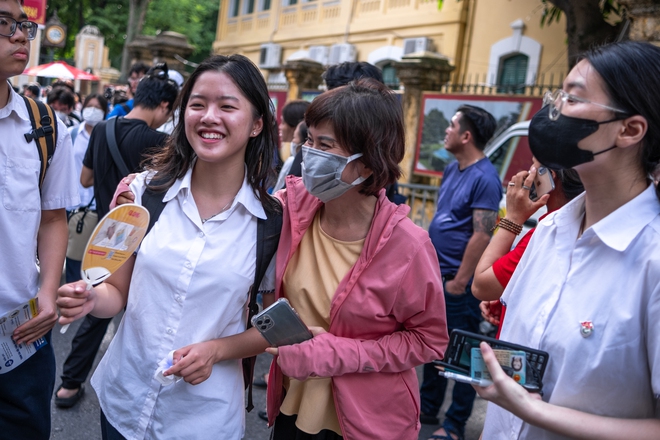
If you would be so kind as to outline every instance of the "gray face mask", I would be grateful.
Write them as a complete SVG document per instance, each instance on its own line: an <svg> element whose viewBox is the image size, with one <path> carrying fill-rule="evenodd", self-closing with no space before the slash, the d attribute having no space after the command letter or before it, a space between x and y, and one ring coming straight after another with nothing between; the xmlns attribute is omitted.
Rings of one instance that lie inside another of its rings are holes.
<svg viewBox="0 0 660 440"><path fill-rule="evenodd" d="M366 177L359 177L351 183L344 182L341 178L343 171L350 162L362 156L361 153L346 157L303 146L302 149L302 179L305 187L309 193L318 198L325 203L342 195L347 191L357 185L365 181Z"/></svg>

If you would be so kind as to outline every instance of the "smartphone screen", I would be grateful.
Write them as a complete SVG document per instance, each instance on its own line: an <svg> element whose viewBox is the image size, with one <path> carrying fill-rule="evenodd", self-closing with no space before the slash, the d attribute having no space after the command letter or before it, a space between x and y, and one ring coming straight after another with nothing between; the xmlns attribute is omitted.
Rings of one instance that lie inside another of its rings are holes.
<svg viewBox="0 0 660 440"><path fill-rule="evenodd" d="M546 194L550 192L555 189L554 181L552 177L552 174L548 168L544 167L539 167L536 174L535 180L531 187L530 192L530 199L533 201L537 201L541 197Z"/></svg>

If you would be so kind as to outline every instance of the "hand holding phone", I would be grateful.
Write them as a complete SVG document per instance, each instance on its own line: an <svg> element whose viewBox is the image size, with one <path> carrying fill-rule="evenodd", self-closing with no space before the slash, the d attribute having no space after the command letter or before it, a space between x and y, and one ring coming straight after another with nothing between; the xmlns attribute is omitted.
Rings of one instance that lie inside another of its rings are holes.
<svg viewBox="0 0 660 440"><path fill-rule="evenodd" d="M252 324L262 335L269 343L273 347L296 344L312 338L313 336L311 332L285 298L280 298L273 304L252 318Z"/></svg>
<svg viewBox="0 0 660 440"><path fill-rule="evenodd" d="M518 374L517 382L529 391L538 392L542 390L542 380L549 357L547 352L511 343L466 331L455 329L451 333L450 341L442 361L436 359L433 363L448 372L464 376L465 381L484 380L489 380L490 377L479 376L475 375L475 371L484 371L485 365L472 367L473 356L473 348L478 349L482 341L487 343L492 349L500 351L500 363L507 374L513 377ZM506 365L502 365L505 355L507 358Z"/></svg>
<svg viewBox="0 0 660 440"><path fill-rule="evenodd" d="M532 201L536 201L540 199L543 195L547 194L556 188L555 186L552 174L548 168L544 167L539 167L533 184L532 184L529 196Z"/></svg>

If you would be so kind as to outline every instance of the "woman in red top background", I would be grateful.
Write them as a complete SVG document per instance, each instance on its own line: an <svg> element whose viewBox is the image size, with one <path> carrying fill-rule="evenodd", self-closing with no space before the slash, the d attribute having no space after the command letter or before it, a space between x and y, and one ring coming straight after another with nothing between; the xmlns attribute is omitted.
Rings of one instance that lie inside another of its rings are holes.
<svg viewBox="0 0 660 440"><path fill-rule="evenodd" d="M511 249L517 235L507 229L499 228L484 252L476 268L472 287L473 295L477 298L482 300L480 307L485 320L498 327L497 336L498 337L505 311L499 300L519 262L535 229L529 230L521 239L515 248ZM560 208L581 193L584 189L577 172L571 169L565 170L550 170L556 188L540 198L535 202L529 198L530 188L536 179L538 169L544 166L533 157L533 165L529 171L522 171L513 176L507 187L506 200L507 218L520 226L538 210L545 205L549 211L538 220L541 221L549 213Z"/></svg>

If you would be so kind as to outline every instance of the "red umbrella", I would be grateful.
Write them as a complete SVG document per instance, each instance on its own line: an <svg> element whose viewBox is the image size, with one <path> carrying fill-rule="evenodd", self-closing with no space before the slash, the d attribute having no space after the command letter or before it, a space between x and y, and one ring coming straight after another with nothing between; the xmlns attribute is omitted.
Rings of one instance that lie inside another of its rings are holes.
<svg viewBox="0 0 660 440"><path fill-rule="evenodd" d="M36 66L26 69L22 74L33 76L56 78L87 80L97 81L101 78L69 65L63 61L56 61L49 63Z"/></svg>

